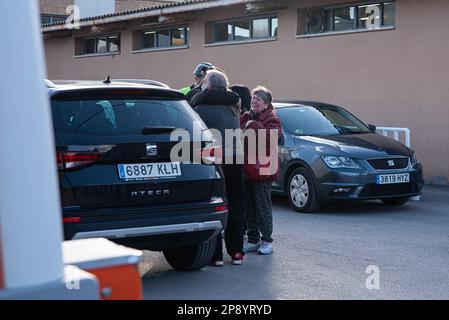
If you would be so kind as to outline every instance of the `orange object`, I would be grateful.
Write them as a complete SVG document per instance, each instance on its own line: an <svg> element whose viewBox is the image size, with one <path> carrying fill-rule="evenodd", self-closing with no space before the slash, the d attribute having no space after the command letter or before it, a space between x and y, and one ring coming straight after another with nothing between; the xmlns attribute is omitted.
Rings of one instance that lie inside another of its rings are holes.
<svg viewBox="0 0 449 320"><path fill-rule="evenodd" d="M88 239L69 241L63 242L63 256L65 265L74 265L81 269L94 275L98 278L100 289L100 295L103 300L141 300L143 297L141 280L138 268L138 264L141 260L142 252L137 250L118 245L106 239L100 238L95 239Z"/></svg>
<svg viewBox="0 0 449 320"><path fill-rule="evenodd" d="M88 269L84 270L94 275L98 278L100 287L100 295L103 300L143 300L141 281L137 266L133 265L126 265L122 266L108 267L90 270Z"/></svg>

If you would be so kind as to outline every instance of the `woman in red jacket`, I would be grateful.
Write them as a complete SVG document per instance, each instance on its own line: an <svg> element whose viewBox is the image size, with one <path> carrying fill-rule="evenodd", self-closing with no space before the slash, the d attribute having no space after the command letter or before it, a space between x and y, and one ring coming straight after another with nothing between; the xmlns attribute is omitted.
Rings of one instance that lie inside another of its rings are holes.
<svg viewBox="0 0 449 320"><path fill-rule="evenodd" d="M278 158L278 137L282 136L281 122L274 112L272 104L272 95L270 91L264 87L259 86L252 91L251 107L250 111L244 113L240 118L240 122L241 128L244 132L245 160L244 172L245 176L245 188L247 201L247 205L245 217L246 219L248 240L244 245L244 252L256 251L260 254L271 254L273 251L272 244L273 240L272 235L273 228L272 217L271 186L273 181L279 173Z"/></svg>

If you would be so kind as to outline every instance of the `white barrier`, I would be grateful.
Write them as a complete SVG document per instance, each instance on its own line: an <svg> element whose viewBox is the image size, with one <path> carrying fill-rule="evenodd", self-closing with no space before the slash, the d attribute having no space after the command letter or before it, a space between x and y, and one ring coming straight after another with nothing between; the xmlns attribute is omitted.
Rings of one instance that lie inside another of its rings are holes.
<svg viewBox="0 0 449 320"><path fill-rule="evenodd" d="M404 143L407 147L411 148L411 140L410 129L408 128L404 128L384 127L377 127L377 132L378 132L385 136L390 137L389 133L393 133L393 139ZM404 137L404 141L400 140L402 135Z"/></svg>
<svg viewBox="0 0 449 320"><path fill-rule="evenodd" d="M376 131L387 137L391 137L390 133L391 135L392 133L392 138L397 141L404 143L407 147L411 148L411 138L410 129L408 128L383 127L378 127L377 126ZM416 201L420 201L420 196L415 196L417 197L412 197L411 200Z"/></svg>

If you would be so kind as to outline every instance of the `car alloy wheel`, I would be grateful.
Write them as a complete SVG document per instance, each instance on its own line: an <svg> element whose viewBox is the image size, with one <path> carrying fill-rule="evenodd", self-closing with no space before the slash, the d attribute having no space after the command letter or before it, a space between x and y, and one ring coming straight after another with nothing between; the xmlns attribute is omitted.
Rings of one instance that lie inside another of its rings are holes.
<svg viewBox="0 0 449 320"><path fill-rule="evenodd" d="M320 207L320 203L317 194L315 181L312 173L308 169L301 167L297 167L299 168L294 169L289 176L288 185L287 183L286 187L288 191L287 194L290 204L296 211L306 213L310 213L318 211Z"/></svg>
<svg viewBox="0 0 449 320"><path fill-rule="evenodd" d="M292 202L299 208L303 208L307 203L309 196L309 187L307 181L304 176L300 174L296 174L291 180L290 185L290 194Z"/></svg>

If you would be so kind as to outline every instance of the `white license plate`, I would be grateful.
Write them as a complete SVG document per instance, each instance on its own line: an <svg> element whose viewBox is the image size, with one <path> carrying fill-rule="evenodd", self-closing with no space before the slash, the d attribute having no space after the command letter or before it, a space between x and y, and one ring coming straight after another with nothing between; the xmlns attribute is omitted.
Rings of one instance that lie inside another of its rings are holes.
<svg viewBox="0 0 449 320"><path fill-rule="evenodd" d="M118 170L120 179L127 181L138 180L158 179L165 178L171 178L181 176L181 167L179 162L171 162L167 163L151 163L129 164L118 164Z"/></svg>
<svg viewBox="0 0 449 320"><path fill-rule="evenodd" d="M409 173L402 173L400 174L394 174L378 175L376 181L377 184L391 184L408 183L409 181Z"/></svg>

